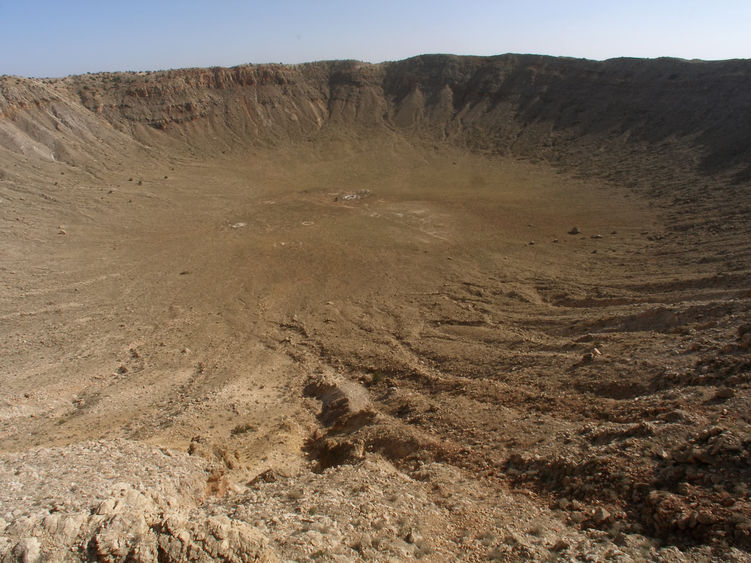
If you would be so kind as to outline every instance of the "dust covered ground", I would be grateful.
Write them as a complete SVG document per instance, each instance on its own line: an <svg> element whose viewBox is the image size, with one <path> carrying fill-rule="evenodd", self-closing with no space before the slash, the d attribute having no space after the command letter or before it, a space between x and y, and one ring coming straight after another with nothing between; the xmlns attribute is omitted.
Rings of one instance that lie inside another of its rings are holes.
<svg viewBox="0 0 751 563"><path fill-rule="evenodd" d="M749 399L751 395L751 281L747 189L697 200L697 181L684 187L680 167L656 181L648 164L623 182L543 159L482 152L388 131L371 137L342 135L213 152L125 145L89 167L2 152L0 308L0 553L9 560L384 560L614 560L619 561L748 560L751 538ZM709 179L705 189L721 192L727 181Z"/></svg>

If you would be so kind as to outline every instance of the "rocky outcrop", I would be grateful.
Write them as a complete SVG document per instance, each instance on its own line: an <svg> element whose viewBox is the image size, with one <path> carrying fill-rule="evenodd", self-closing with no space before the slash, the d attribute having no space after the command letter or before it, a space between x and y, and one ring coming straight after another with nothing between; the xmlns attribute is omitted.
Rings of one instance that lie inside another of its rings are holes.
<svg viewBox="0 0 751 563"><path fill-rule="evenodd" d="M540 158L586 171L605 171L613 179L628 180L628 169L634 158L652 155L645 164L659 170L661 161L680 159L691 173L727 173L738 182L751 178L750 103L746 94L751 84L748 61L701 62L670 59L615 59L602 62L527 55L472 57L432 55L376 65L352 61L319 62L301 65L266 65L116 74L101 73L45 81L7 77L0 78L0 139L4 147L28 154L30 142L40 157L75 160L61 148L77 140L113 144L113 130L152 145L169 146L172 141L214 152L260 144L307 141L321 134L403 133L480 150ZM10 141L19 131L29 136L28 142Z"/></svg>
<svg viewBox="0 0 751 563"><path fill-rule="evenodd" d="M207 492L208 466L204 460L129 441L79 443L65 448L47 448L16 454L6 454L0 458L0 468L4 489L0 496L3 511L0 515L0 560L5 561L71 561L86 560L109 561L210 561L219 559L227 561L278 561L263 534L245 522L230 520L227 516L208 514L199 507Z"/></svg>

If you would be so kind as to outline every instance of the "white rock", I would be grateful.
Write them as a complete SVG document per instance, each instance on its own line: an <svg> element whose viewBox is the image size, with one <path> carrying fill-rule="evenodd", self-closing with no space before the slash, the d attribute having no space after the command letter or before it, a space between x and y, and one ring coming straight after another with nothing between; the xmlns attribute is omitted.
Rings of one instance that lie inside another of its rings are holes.
<svg viewBox="0 0 751 563"><path fill-rule="evenodd" d="M35 563L41 560L41 545L39 539L32 537L28 537L20 540L13 549L13 554L16 558L24 563Z"/></svg>

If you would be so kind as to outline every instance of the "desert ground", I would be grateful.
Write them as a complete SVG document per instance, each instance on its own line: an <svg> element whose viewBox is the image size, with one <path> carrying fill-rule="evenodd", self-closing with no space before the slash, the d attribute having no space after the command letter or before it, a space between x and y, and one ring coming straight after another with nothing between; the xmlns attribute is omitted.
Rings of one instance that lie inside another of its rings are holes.
<svg viewBox="0 0 751 563"><path fill-rule="evenodd" d="M275 561L749 561L751 546L751 132L750 63L620 59L602 62L510 55L492 58L431 56L378 65L340 62L77 76L59 79L0 78L0 553L2 560Z"/></svg>

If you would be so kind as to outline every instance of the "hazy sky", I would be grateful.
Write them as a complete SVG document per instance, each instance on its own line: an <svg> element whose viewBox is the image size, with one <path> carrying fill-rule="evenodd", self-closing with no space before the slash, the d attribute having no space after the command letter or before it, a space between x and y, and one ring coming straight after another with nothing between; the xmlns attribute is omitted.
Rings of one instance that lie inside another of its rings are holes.
<svg viewBox="0 0 751 563"><path fill-rule="evenodd" d="M651 57L665 56L708 59L751 58L751 0L598 0L472 0L392 1L324 0L210 1L188 0L54 0L0 0L0 74L31 76L59 76L89 72L235 65L246 63L280 62L291 63L330 59L356 59L374 62L400 59L424 53L447 53L486 55L517 52L603 59L620 56Z"/></svg>

